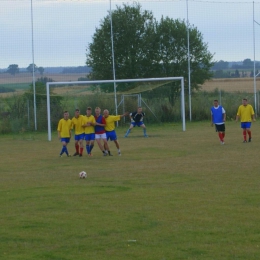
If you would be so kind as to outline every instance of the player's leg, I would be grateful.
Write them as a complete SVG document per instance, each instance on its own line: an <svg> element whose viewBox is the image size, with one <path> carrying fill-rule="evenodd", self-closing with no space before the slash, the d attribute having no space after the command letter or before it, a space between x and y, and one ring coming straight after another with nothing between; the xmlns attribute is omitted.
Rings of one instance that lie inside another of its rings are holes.
<svg viewBox="0 0 260 260"><path fill-rule="evenodd" d="M135 122L132 122L130 125L130 126L126 133L124 137L127 137L131 131L131 129L135 126Z"/></svg>
<svg viewBox="0 0 260 260"><path fill-rule="evenodd" d="M105 132L103 135L102 133L102 139L104 144L105 152L109 154L109 156L113 156L112 155L109 148L107 138L107 136Z"/></svg>
<svg viewBox="0 0 260 260"><path fill-rule="evenodd" d="M221 127L222 140L222 144L224 144L225 132L225 124L222 124Z"/></svg>
<svg viewBox="0 0 260 260"><path fill-rule="evenodd" d="M74 154L72 155L75 156L79 155L79 135L75 135L74 139L75 137L75 150L76 150Z"/></svg>
<svg viewBox="0 0 260 260"><path fill-rule="evenodd" d="M117 138L116 131L114 130L109 132L109 137L112 142L113 140L118 150L118 155L121 156L121 153L119 144L117 140Z"/></svg>
<svg viewBox="0 0 260 260"><path fill-rule="evenodd" d="M143 129L143 131L144 137L148 137L148 135L146 133L146 127L144 123L141 123L140 125Z"/></svg>
<svg viewBox="0 0 260 260"><path fill-rule="evenodd" d="M246 131L248 135L248 142L251 142L252 135L250 127L251 127L251 122L247 122Z"/></svg>
<svg viewBox="0 0 260 260"><path fill-rule="evenodd" d="M82 157L83 151L84 150L83 146L84 134L81 134L81 136L79 142L79 156Z"/></svg>
<svg viewBox="0 0 260 260"><path fill-rule="evenodd" d="M224 124L218 125L216 123L215 127L218 134L219 138L221 144L224 144L224 137L223 133L225 132L225 126Z"/></svg>
<svg viewBox="0 0 260 260"><path fill-rule="evenodd" d="M89 155L92 156L92 149L94 148L95 134L93 133L94 134L90 134L90 151Z"/></svg>
<svg viewBox="0 0 260 260"><path fill-rule="evenodd" d="M67 144L69 143L70 139L71 138L63 138L61 139L62 145L62 149L60 153L60 158L64 152L65 154L66 152L66 154L69 158L70 155L67 148Z"/></svg>
<svg viewBox="0 0 260 260"><path fill-rule="evenodd" d="M119 140L114 140L114 142L118 150L118 155L121 156L121 152L120 147L118 141Z"/></svg>
<svg viewBox="0 0 260 260"><path fill-rule="evenodd" d="M243 130L242 134L243 132L243 143L246 143L247 142L246 135L247 135L246 128L246 123L245 122L241 122L241 127Z"/></svg>
<svg viewBox="0 0 260 260"><path fill-rule="evenodd" d="M88 155L90 152L90 141L88 140L86 140L86 151Z"/></svg>
<svg viewBox="0 0 260 260"><path fill-rule="evenodd" d="M98 145L104 156L106 156L107 155L101 143L101 139L102 139L100 134L95 134L95 140L97 141Z"/></svg>

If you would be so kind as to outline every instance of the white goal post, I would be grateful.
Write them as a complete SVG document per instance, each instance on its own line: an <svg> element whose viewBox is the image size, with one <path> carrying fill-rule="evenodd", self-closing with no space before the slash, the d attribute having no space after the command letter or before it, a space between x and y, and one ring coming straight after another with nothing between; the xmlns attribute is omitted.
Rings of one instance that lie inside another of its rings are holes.
<svg viewBox="0 0 260 260"><path fill-rule="evenodd" d="M113 83L135 82L159 81L175 81L180 80L181 82L181 107L182 121L182 125L183 131L186 131L185 112L185 107L184 86L184 77L163 77L161 78L152 78L132 79L126 79L112 80L108 80L80 81L60 82L47 82L46 84L47 100L47 111L48 131L48 140L51 141L51 125L50 104L50 85L67 85L92 84Z"/></svg>

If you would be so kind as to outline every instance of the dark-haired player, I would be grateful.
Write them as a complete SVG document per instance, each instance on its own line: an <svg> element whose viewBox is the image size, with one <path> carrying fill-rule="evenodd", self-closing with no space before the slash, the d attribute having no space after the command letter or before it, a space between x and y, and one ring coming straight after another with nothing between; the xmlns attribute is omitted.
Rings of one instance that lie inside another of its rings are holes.
<svg viewBox="0 0 260 260"><path fill-rule="evenodd" d="M215 124L216 132L218 132L218 134L220 141L221 144L224 144L225 130L225 126L226 114L225 109L221 106L219 105L218 100L214 100L213 104L214 104L212 108L211 106L211 125Z"/></svg>

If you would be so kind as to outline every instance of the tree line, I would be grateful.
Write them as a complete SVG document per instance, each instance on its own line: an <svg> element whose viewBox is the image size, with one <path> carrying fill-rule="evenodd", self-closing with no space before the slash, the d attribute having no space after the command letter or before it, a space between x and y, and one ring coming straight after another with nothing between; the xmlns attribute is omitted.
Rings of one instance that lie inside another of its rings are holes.
<svg viewBox="0 0 260 260"><path fill-rule="evenodd" d="M6 72L14 76L15 76L15 75L20 73L20 69L18 64L10 64L7 69ZM37 67L37 65L35 64L29 64L29 65L26 69L28 72L33 73L33 71L35 72L39 72L42 76L44 72L44 68L40 66L41 67Z"/></svg>

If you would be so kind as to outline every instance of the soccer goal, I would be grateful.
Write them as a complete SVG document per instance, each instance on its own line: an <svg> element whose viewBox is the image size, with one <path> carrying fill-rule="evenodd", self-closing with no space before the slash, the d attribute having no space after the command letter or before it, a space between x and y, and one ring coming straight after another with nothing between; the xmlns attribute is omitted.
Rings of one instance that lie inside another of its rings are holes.
<svg viewBox="0 0 260 260"><path fill-rule="evenodd" d="M135 94L144 91L149 91L154 88L157 88L163 85L167 87L167 83L172 82L179 81L181 86L180 93L180 97L182 126L183 131L186 131L185 112L185 106L184 83L184 77L164 77L162 78L154 78L132 79L106 80L82 81L57 82L46 82L47 106L47 112L48 134L48 140L51 141L51 120L50 91L50 87L55 85L56 86L62 85L69 86L74 87L72 86L87 85L91 85L89 86L97 85L101 88L109 84L114 84L115 88L114 89L115 114L117 114L118 105L117 100L117 94L132 94L133 92L132 90L128 91L116 91L119 84L123 83L127 84L140 83L138 87L135 88ZM142 85L141 83L146 83Z"/></svg>

